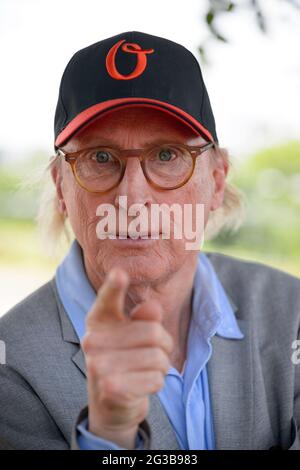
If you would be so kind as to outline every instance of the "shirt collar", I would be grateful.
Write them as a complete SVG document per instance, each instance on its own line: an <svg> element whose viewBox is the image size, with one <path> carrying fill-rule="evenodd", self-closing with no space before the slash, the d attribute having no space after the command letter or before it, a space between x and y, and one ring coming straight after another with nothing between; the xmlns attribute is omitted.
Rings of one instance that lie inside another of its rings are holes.
<svg viewBox="0 0 300 470"><path fill-rule="evenodd" d="M58 293L66 311L73 325L79 339L81 340L85 333L85 321L86 313L91 309L96 297L96 293L87 276L83 260L82 251L81 247L75 238L67 254L56 270L55 280Z"/></svg>
<svg viewBox="0 0 300 470"><path fill-rule="evenodd" d="M205 253L201 252L199 256L194 280L192 318L193 320L203 332L204 336L210 337L214 334L229 339L242 339L244 336L239 327L230 301L216 273L212 264L209 260Z"/></svg>
<svg viewBox="0 0 300 470"><path fill-rule="evenodd" d="M208 338L216 334L225 338L236 339L242 339L244 336L239 328L230 302L219 280L211 263L206 255L202 251L199 255L196 272L194 278L192 308L192 319L202 331L204 336ZM82 250L76 239L72 242L71 248L68 253L56 270L55 280L60 298L80 340L85 333L85 318L86 314L90 309L96 297L96 293L88 279L83 262Z"/></svg>

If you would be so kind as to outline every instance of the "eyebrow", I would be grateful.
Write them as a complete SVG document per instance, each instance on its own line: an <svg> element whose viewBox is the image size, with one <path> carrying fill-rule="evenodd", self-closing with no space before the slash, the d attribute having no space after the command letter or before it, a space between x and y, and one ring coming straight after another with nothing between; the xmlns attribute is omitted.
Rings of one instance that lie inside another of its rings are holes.
<svg viewBox="0 0 300 470"><path fill-rule="evenodd" d="M159 138L154 140L144 142L143 148L145 147L149 147L153 145L160 145L168 143L178 144L182 144L184 142L177 141L176 139L172 139L168 140L168 139ZM108 140L104 138L99 141L99 142L92 145L93 147L102 146L112 147L120 149L124 147L121 147L116 143L111 140ZM198 146L207 143L205 140L203 140L195 146Z"/></svg>

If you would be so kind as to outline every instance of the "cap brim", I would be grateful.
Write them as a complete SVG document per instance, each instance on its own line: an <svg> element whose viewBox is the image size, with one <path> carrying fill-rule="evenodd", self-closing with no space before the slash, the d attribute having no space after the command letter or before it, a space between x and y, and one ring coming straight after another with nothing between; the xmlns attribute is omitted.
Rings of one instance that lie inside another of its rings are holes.
<svg viewBox="0 0 300 470"><path fill-rule="evenodd" d="M66 127L60 132L55 141L55 148L59 147L63 145L77 132L96 117L103 114L125 106L145 106L147 107L158 108L169 114L174 115L180 120L189 126L206 140L210 141L214 141L212 136L206 128L193 117L181 109L168 103L153 99L145 98L122 98L105 101L94 105L86 109L80 113L66 125Z"/></svg>

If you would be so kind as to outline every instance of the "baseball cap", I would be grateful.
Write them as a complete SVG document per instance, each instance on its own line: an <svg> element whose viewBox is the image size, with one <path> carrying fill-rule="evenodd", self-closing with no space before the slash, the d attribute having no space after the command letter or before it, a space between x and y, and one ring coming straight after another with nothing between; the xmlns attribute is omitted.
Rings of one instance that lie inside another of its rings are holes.
<svg viewBox="0 0 300 470"><path fill-rule="evenodd" d="M213 141L218 144L214 117L199 63L193 54L182 45L164 38L136 31L129 31L107 38L82 49L75 53L66 66L60 84L54 124L55 140L55 150L66 143L73 135L98 116L125 106L146 106L159 109L175 116L189 126L207 141Z"/></svg>

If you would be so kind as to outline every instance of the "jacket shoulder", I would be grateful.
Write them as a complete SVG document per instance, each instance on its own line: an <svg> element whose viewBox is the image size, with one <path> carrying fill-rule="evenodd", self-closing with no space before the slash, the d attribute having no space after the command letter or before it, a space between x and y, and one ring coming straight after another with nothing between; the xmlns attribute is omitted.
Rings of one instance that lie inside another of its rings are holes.
<svg viewBox="0 0 300 470"><path fill-rule="evenodd" d="M57 302L53 285L54 279L52 279L41 286L15 305L0 318L0 336L10 342L22 340L23 337L28 337L28 334L33 335L41 328L45 329L51 323L53 323L53 318L57 309Z"/></svg>
<svg viewBox="0 0 300 470"><path fill-rule="evenodd" d="M243 259L236 257L215 252L205 252L205 255L209 258L218 274L222 277L231 275L235 282L242 282L246 279L253 281L255 279L262 281L264 278L266 282L273 281L298 288L299 290L300 282L300 278L279 269L260 262Z"/></svg>
<svg viewBox="0 0 300 470"><path fill-rule="evenodd" d="M298 323L300 318L300 279L279 269L267 265L263 263L240 259L236 257L213 252L205 252L205 254L211 262L225 290L233 299L236 304L240 307L241 311L246 311L254 316L262 316L278 320L282 322L288 316Z"/></svg>

